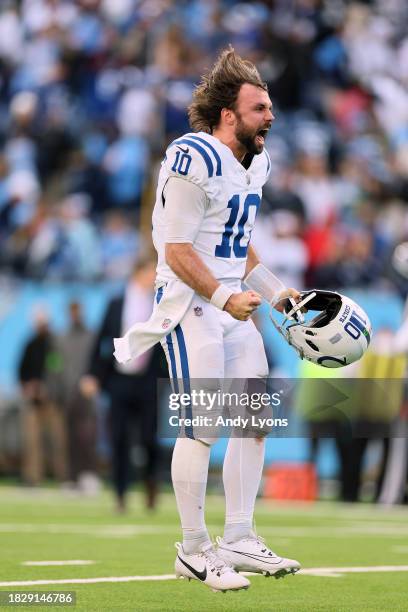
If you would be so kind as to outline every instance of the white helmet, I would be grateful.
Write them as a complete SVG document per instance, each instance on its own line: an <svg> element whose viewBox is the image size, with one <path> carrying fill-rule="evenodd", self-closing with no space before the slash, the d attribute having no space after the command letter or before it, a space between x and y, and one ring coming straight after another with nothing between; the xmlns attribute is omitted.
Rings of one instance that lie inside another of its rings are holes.
<svg viewBox="0 0 408 612"><path fill-rule="evenodd" d="M271 315L272 322L288 343L294 347L301 357L324 367L335 368L346 366L360 359L369 345L371 336L371 324L367 315L353 300L336 292L317 290L301 293L301 301L295 305L291 300L291 310L286 313L286 318L280 326ZM308 311L320 311L309 321L305 321L301 310L307 305ZM298 322L287 325L288 321L294 319Z"/></svg>

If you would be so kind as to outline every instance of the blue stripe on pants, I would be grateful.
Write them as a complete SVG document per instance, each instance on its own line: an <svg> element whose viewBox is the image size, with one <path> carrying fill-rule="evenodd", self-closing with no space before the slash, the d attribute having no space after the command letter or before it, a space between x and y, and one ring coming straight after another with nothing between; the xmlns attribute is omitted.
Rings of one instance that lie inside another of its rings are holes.
<svg viewBox="0 0 408 612"><path fill-rule="evenodd" d="M184 336L180 325L176 325L175 331L179 348L184 391L190 395L190 379L187 354ZM171 367L171 375L174 387L174 392L179 394L179 388L177 376L177 372L173 342L171 334L166 335L166 341L168 349ZM185 429L187 438L195 439L193 433L193 426L186 426ZM156 301L158 304L163 297L163 287L160 287L157 292ZM186 407L186 418L192 418L192 413L191 402Z"/></svg>
<svg viewBox="0 0 408 612"><path fill-rule="evenodd" d="M170 363L171 369L171 376L173 383L175 393L179 393L178 381L177 376L177 371L175 357L174 348L172 338L170 333L166 337L166 342L169 354ZM156 297L156 302L159 304L163 296L163 291L164 287L163 286L158 289Z"/></svg>
<svg viewBox="0 0 408 612"><path fill-rule="evenodd" d="M187 354L184 336L180 325L177 325L175 329L177 339L179 348L182 373L183 385L185 393L191 394L190 379ZM185 426L186 437L194 440L193 428L190 424L189 426ZM192 419L192 410L191 403L190 401L186 408L186 418Z"/></svg>
<svg viewBox="0 0 408 612"><path fill-rule="evenodd" d="M163 286L162 286L157 290L156 299L156 303L160 303L161 300L163 295Z"/></svg>

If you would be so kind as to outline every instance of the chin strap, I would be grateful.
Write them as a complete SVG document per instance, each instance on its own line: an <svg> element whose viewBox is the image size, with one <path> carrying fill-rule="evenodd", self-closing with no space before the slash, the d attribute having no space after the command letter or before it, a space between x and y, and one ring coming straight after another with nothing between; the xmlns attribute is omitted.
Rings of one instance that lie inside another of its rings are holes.
<svg viewBox="0 0 408 612"><path fill-rule="evenodd" d="M302 311L306 304L316 296L316 292L312 292L299 302L295 302L294 298L288 298L284 297L282 298L277 295L270 303L271 308L269 314L271 321L276 329L283 337L288 344L293 347L302 359L304 358L304 354L303 350L294 344L291 337L290 328L296 325L302 324L305 320ZM280 324L276 321L273 315L273 311L278 303L289 299L292 306L292 309L287 313L282 323ZM290 321L296 321L288 326L285 325Z"/></svg>

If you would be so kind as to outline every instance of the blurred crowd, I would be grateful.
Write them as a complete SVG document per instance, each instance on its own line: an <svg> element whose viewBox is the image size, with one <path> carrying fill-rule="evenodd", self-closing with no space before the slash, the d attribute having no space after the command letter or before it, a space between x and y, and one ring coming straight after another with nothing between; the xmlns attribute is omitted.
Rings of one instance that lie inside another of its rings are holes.
<svg viewBox="0 0 408 612"><path fill-rule="evenodd" d="M266 188L262 214L254 233L254 243L269 266L294 286L314 285L319 287L366 286L387 282L389 257L394 246L408 237L408 6L405 0L346 1L342 0L269 0L241 3L230 0L2 0L0 11L0 271L22 277L89 280L126 278L136 257L150 247L150 217L158 166L168 142L189 129L186 112L194 85L221 48L231 43L239 53L255 62L268 84L277 117L266 145L272 159L272 172Z"/></svg>

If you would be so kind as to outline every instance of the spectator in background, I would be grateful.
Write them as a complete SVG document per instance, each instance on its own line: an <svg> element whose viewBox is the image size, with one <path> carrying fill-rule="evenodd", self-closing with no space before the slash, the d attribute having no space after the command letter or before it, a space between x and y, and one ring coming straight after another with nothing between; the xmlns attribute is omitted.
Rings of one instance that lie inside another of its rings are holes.
<svg viewBox="0 0 408 612"><path fill-rule="evenodd" d="M328 248L326 255L326 261L320 263L314 272L314 279L315 285L322 289L353 287L362 288L373 284L380 276L383 267L373 254L373 236L361 229L344 233L342 237L338 235L334 237Z"/></svg>
<svg viewBox="0 0 408 612"><path fill-rule="evenodd" d="M88 157L95 153L88 151L88 153L80 149L77 149L72 151L65 165L64 172L64 190L69 194L83 194L90 200L87 212L89 215L93 214L97 218L103 213L107 205L109 205L108 197L106 193L106 184L105 175L101 168ZM89 143L90 138L87 143L84 143L84 148L94 146L92 142Z"/></svg>
<svg viewBox="0 0 408 612"><path fill-rule="evenodd" d="M60 203L57 215L46 215L40 224L30 246L28 263L29 269L32 274L37 270L47 273L48 277L67 280L75 279L88 281L97 279L101 271L101 262L99 244L99 238L94 225L88 217L90 202L89 197L85 194L77 193L69 196Z"/></svg>
<svg viewBox="0 0 408 612"><path fill-rule="evenodd" d="M107 176L107 185L111 208L120 208L126 211L138 212L141 204L141 199L144 185L146 170L149 158L149 153L147 142L140 137L129 135L124 135L111 144L106 153L104 160L104 166Z"/></svg>
<svg viewBox="0 0 408 612"><path fill-rule="evenodd" d="M61 365L59 371L54 380L60 404L65 415L68 437L69 469L69 480L75 483L80 491L87 493L95 493L99 487L99 481L96 475L97 468L96 453L96 438L97 430L95 406L94 401L85 397L80 391L79 384L81 378L87 370L93 341L93 334L86 327L83 317L81 303L74 301L69 304L69 327L67 331L56 338L56 347Z"/></svg>
<svg viewBox="0 0 408 612"><path fill-rule="evenodd" d="M337 210L337 203L333 184L328 172L327 164L325 155L320 152L303 152L299 155L298 160L297 174L294 183L294 188L295 192L305 205L306 217L307 222L313 226L324 226L335 217Z"/></svg>
<svg viewBox="0 0 408 612"><path fill-rule="evenodd" d="M93 280L99 277L101 270L101 265L99 245L99 239L94 225L88 217L90 202L89 197L85 194L77 193L69 196L62 201L60 208L60 222L62 247L60 253L61 258L57 265L61 265L62 278L77 278L81 280Z"/></svg>
<svg viewBox="0 0 408 612"><path fill-rule="evenodd" d="M34 320L35 332L24 348L19 367L19 378L22 390L23 399L22 422L23 451L22 456L22 476L25 483L34 486L40 484L45 475L46 465L46 457L50 457L50 467L55 478L61 483L67 479L67 464L66 433L63 416L60 407L56 405L49 383L50 377L60 369L58 354L55 349L55 340L50 330L47 313L43 310L37 309Z"/></svg>
<svg viewBox="0 0 408 612"><path fill-rule="evenodd" d="M275 172L271 173L271 177L265 187L264 199L266 211L274 212L283 210L292 213L297 216L301 224L300 229L303 229L306 214L304 204L301 198L295 193L294 186L294 173L287 161L286 165L279 165Z"/></svg>
<svg viewBox="0 0 408 612"><path fill-rule="evenodd" d="M357 502L360 498L360 490L363 479L364 458L369 441L384 438L383 455L381 462L375 501L381 501L385 503L399 503L403 501L405 490L405 482L407 466L407 456L406 432L403 403L405 374L407 362L406 357L401 351L402 346L394 341L398 338L389 327L385 326L376 330L373 340L363 358L348 368L355 368L356 386L359 391L355 399L354 418L345 426L339 427L335 440L340 462L341 500L349 502ZM399 450L387 467L388 451L393 447ZM394 438L402 438L394 446Z"/></svg>
<svg viewBox="0 0 408 612"><path fill-rule="evenodd" d="M81 390L88 397L93 397L101 388L108 394L110 401L110 424L112 449L113 479L118 511L124 511L126 507L126 495L130 480L131 423L136 420L138 424L139 443L145 453L144 480L147 508L153 508L156 502L157 488L158 444L156 437L157 405L157 378L165 376L164 354L158 345L138 358L124 365L118 364L113 355L112 340L138 321L146 321L151 314L153 302L153 286L155 275L155 263L149 259L144 259L135 265L124 294L110 302L98 333L89 365L88 375L82 378Z"/></svg>
<svg viewBox="0 0 408 612"><path fill-rule="evenodd" d="M141 250L142 245L140 236L137 230L129 221L125 213L119 210L115 210L106 214L101 229L101 251L103 271L103 277L111 279L125 279L130 275L135 261Z"/></svg>
<svg viewBox="0 0 408 612"><path fill-rule="evenodd" d="M252 237L252 242L256 251L269 269L283 282L286 287L295 287L303 288L305 283L305 273L308 261L308 256L306 248L301 236L301 220L300 216L288 210L278 210L261 218L259 223L255 226Z"/></svg>
<svg viewBox="0 0 408 612"><path fill-rule="evenodd" d="M101 273L100 239L95 227L88 215L90 200L86 194L78 193L69 196L61 202L59 208L52 213L46 206L40 205L33 220L27 228L31 239L26 252L25 269L31 277L42 278L45 274L50 278L61 280L76 280L90 281L98 279Z"/></svg>

